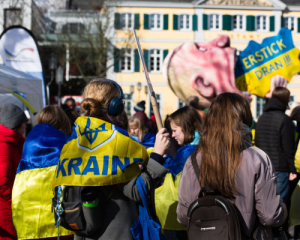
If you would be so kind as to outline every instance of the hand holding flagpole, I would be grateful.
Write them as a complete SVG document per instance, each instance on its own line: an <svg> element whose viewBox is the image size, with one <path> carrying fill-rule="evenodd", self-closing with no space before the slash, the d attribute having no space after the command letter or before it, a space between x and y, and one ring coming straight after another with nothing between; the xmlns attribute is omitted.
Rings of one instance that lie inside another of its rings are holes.
<svg viewBox="0 0 300 240"><path fill-rule="evenodd" d="M142 64L145 75L146 80L150 95L150 99L154 113L158 129L159 131L162 127L163 128L161 117L159 111L157 103L156 96L151 83L147 69L142 52L140 46L139 39L136 34L135 30L133 28L133 31L139 54Z"/></svg>

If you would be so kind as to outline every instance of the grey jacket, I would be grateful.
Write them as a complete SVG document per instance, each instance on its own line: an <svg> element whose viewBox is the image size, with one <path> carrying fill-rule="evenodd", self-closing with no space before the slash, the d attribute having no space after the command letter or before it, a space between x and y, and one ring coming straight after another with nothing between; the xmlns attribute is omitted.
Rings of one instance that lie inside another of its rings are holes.
<svg viewBox="0 0 300 240"><path fill-rule="evenodd" d="M236 176L236 188L239 194L235 198L234 203L242 215L241 224L242 230L247 236L251 236L257 223L260 225L257 234L257 239L273 239L270 227L274 227L282 225L287 216L287 211L284 204L281 202L277 186L277 178L275 174L274 168L269 158L266 153L259 149L251 146L242 152L242 160ZM191 158L189 158L186 163L183 170L179 185L179 203L177 209L177 221L186 227L187 222L187 211L190 204L196 200L200 191L200 186L191 163ZM199 167L201 163L201 157L198 153L197 160Z"/></svg>
<svg viewBox="0 0 300 240"><path fill-rule="evenodd" d="M142 202L136 186L136 177L130 181L123 184L119 184L117 189L112 196L107 205L107 210L103 224L95 239L104 240L133 240L130 228L137 219L139 215L137 202ZM150 174L153 180L155 186L164 177L168 170L162 166L162 165L151 158L149 160L144 166ZM140 173L145 182L145 184L148 190L150 189L150 179L146 173ZM104 186L103 190L105 197L108 197L111 191L112 186ZM74 240L87 239L91 238L85 238L75 235Z"/></svg>

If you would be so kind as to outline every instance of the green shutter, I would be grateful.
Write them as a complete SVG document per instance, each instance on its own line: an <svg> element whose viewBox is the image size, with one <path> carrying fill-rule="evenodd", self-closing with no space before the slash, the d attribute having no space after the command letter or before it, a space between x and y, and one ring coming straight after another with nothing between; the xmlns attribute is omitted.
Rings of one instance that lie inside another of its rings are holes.
<svg viewBox="0 0 300 240"><path fill-rule="evenodd" d="M274 16L270 16L270 31L273 32L275 31L275 17Z"/></svg>
<svg viewBox="0 0 300 240"><path fill-rule="evenodd" d="M140 61L139 54L137 49L135 49L134 52L134 72L139 72L140 70Z"/></svg>
<svg viewBox="0 0 300 240"><path fill-rule="evenodd" d="M298 18L298 31L300 34L300 18Z"/></svg>
<svg viewBox="0 0 300 240"><path fill-rule="evenodd" d="M144 14L144 29L147 29L148 31L149 27L149 15L148 14Z"/></svg>
<svg viewBox="0 0 300 240"><path fill-rule="evenodd" d="M223 25L222 29L225 30L231 31L232 29L232 19L231 15L223 15L222 18L223 23L221 24Z"/></svg>
<svg viewBox="0 0 300 240"><path fill-rule="evenodd" d="M134 29L138 30L140 27L140 15L138 14L134 14Z"/></svg>
<svg viewBox="0 0 300 240"><path fill-rule="evenodd" d="M169 50L168 49L164 49L166 50L163 50L163 59L165 59L168 54Z"/></svg>
<svg viewBox="0 0 300 240"><path fill-rule="evenodd" d="M284 18L285 17L281 16L281 27L284 27Z"/></svg>
<svg viewBox="0 0 300 240"><path fill-rule="evenodd" d="M163 30L168 30L169 20L168 22L169 17L168 19L168 14L164 14L163 17Z"/></svg>
<svg viewBox="0 0 300 240"><path fill-rule="evenodd" d="M173 30L178 30L178 15L173 15Z"/></svg>
<svg viewBox="0 0 300 240"><path fill-rule="evenodd" d="M119 13L115 13L115 17L114 21L115 29L119 30L121 28L120 25L120 14Z"/></svg>
<svg viewBox="0 0 300 240"><path fill-rule="evenodd" d="M119 61L119 56L120 52L119 49L115 48L114 49L114 72L120 72Z"/></svg>
<svg viewBox="0 0 300 240"><path fill-rule="evenodd" d="M146 65L148 72L150 68L149 67L149 54L148 53L149 51L145 49L144 48L143 53L145 62L145 66Z"/></svg>
<svg viewBox="0 0 300 240"><path fill-rule="evenodd" d="M198 29L198 17L195 13L192 17L193 25L192 24L192 29L193 31L197 31Z"/></svg>
<svg viewBox="0 0 300 240"><path fill-rule="evenodd" d="M255 16L248 15L246 18L246 23L247 21L246 26L246 30L249 31L255 31Z"/></svg>
<svg viewBox="0 0 300 240"><path fill-rule="evenodd" d="M203 14L203 30L208 30L208 15L207 14Z"/></svg>

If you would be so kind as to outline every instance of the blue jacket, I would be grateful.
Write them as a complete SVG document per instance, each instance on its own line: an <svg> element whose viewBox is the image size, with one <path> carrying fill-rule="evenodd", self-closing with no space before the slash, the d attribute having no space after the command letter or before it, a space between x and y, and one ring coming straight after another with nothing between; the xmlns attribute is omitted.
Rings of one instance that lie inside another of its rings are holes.
<svg viewBox="0 0 300 240"><path fill-rule="evenodd" d="M142 145L147 148L154 147L156 136L156 134L152 132L148 132L144 137L142 141L140 142L137 137L132 135L131 138L137 142L138 142Z"/></svg>

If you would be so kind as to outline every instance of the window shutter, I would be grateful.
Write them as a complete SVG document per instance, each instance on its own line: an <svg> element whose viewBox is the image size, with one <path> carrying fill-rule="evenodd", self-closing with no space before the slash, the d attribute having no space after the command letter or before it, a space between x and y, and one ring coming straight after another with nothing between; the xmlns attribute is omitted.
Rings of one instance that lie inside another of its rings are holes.
<svg viewBox="0 0 300 240"><path fill-rule="evenodd" d="M249 31L255 31L255 16L248 15L246 18L246 23L247 21L246 26L246 30Z"/></svg>
<svg viewBox="0 0 300 240"><path fill-rule="evenodd" d="M173 30L178 30L178 15L173 15Z"/></svg>
<svg viewBox="0 0 300 240"><path fill-rule="evenodd" d="M281 27L284 27L284 18L285 17L281 16Z"/></svg>
<svg viewBox="0 0 300 240"><path fill-rule="evenodd" d="M144 29L148 30L149 28L149 15L148 14L144 14Z"/></svg>
<svg viewBox="0 0 300 240"><path fill-rule="evenodd" d="M198 29L198 17L195 13L192 17L193 24L192 28L193 26L192 30L194 31L197 31Z"/></svg>
<svg viewBox="0 0 300 240"><path fill-rule="evenodd" d="M136 30L140 28L140 15L138 14L134 14L134 29L136 29Z"/></svg>
<svg viewBox="0 0 300 240"><path fill-rule="evenodd" d="M300 34L300 18L298 18L298 31Z"/></svg>
<svg viewBox="0 0 300 240"><path fill-rule="evenodd" d="M231 31L232 29L232 25L231 27L232 23L232 19L231 15L224 15L222 16L223 20L223 28L221 29Z"/></svg>
<svg viewBox="0 0 300 240"><path fill-rule="evenodd" d="M163 30L168 30L168 24L169 26L168 19L168 14L164 14L163 17Z"/></svg>
<svg viewBox="0 0 300 240"><path fill-rule="evenodd" d="M119 49L115 48L114 49L114 72L120 72L119 61L119 53L120 53Z"/></svg>
<svg viewBox="0 0 300 240"><path fill-rule="evenodd" d="M134 72L139 72L140 70L140 61L139 56L138 49L135 49L134 52Z"/></svg>
<svg viewBox="0 0 300 240"><path fill-rule="evenodd" d="M275 31L275 17L274 16L270 16L270 31L273 32Z"/></svg>
<svg viewBox="0 0 300 240"><path fill-rule="evenodd" d="M163 61L165 59L168 54L169 50L168 49L164 49L166 50L163 50Z"/></svg>
<svg viewBox="0 0 300 240"><path fill-rule="evenodd" d="M119 30L120 28L120 14L119 13L115 13L115 17L114 21L115 29Z"/></svg>
<svg viewBox="0 0 300 240"><path fill-rule="evenodd" d="M149 52L148 54L149 51L145 49L143 49L143 52L145 63L146 66L148 71L149 71Z"/></svg>
<svg viewBox="0 0 300 240"><path fill-rule="evenodd" d="M208 30L208 15L207 14L203 14L203 30Z"/></svg>

